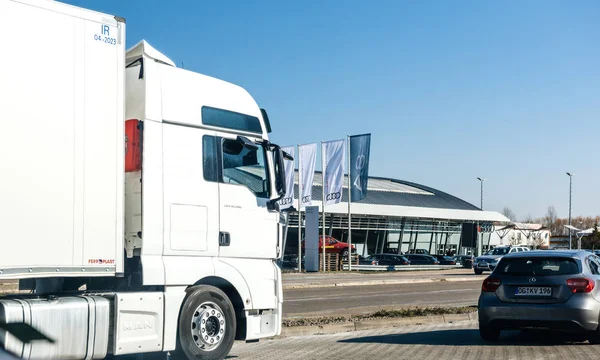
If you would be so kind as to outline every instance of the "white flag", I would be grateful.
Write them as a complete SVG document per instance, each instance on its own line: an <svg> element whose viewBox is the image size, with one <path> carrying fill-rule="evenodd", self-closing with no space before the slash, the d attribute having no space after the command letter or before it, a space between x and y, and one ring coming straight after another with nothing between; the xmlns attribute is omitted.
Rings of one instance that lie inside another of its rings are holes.
<svg viewBox="0 0 600 360"><path fill-rule="evenodd" d="M342 198L343 191L342 189L344 176L345 152L346 144L345 140L327 141L323 143L324 162L323 167L323 178L325 189L325 205L330 205L340 203Z"/></svg>
<svg viewBox="0 0 600 360"><path fill-rule="evenodd" d="M292 207L294 202L294 160L284 160L284 166L286 181L286 193L283 198L279 200L280 210L283 210ZM282 147L283 151L289 154L294 158L295 156L295 147L291 146L292 147Z"/></svg>
<svg viewBox="0 0 600 360"><path fill-rule="evenodd" d="M307 206L312 205L312 189L316 165L317 145L318 144L314 143L313 144L299 145L299 173L301 182L299 185L300 209L304 209Z"/></svg>

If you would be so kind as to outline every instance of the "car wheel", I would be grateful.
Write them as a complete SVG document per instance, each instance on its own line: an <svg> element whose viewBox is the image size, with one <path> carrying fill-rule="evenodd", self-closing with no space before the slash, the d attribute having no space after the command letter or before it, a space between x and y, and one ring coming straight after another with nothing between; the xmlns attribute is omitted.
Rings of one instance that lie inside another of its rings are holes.
<svg viewBox="0 0 600 360"><path fill-rule="evenodd" d="M483 270L475 269L474 272L475 274L480 275L483 273Z"/></svg>
<svg viewBox="0 0 600 360"><path fill-rule="evenodd" d="M481 326L480 324L479 329L480 336L484 341L489 342L493 342L497 341L500 335L500 330L492 327L486 326Z"/></svg>
<svg viewBox="0 0 600 360"><path fill-rule="evenodd" d="M348 257L349 253L348 249L344 249L341 253L341 256L344 258Z"/></svg>
<svg viewBox="0 0 600 360"><path fill-rule="evenodd" d="M179 316L177 349L172 355L172 359L183 360L211 360L224 359L232 348L235 339L236 329L236 319L233 305L224 292L214 286L199 286L190 291L183 305Z"/></svg>
<svg viewBox="0 0 600 360"><path fill-rule="evenodd" d="M594 331L590 332L590 333L588 336L588 340L590 344L595 345L599 345L600 343L600 326Z"/></svg>

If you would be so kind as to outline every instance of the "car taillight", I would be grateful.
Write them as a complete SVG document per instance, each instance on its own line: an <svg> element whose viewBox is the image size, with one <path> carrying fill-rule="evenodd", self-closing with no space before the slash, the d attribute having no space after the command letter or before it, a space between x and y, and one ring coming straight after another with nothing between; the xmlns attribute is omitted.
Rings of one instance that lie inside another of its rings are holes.
<svg viewBox="0 0 600 360"><path fill-rule="evenodd" d="M497 290L501 283L500 279L494 278L486 278L483 283L482 286L482 292L494 292Z"/></svg>
<svg viewBox="0 0 600 360"><path fill-rule="evenodd" d="M593 280L586 278L572 278L567 280L567 284L574 294L575 293L587 293L591 292L594 288L595 284L594 280Z"/></svg>

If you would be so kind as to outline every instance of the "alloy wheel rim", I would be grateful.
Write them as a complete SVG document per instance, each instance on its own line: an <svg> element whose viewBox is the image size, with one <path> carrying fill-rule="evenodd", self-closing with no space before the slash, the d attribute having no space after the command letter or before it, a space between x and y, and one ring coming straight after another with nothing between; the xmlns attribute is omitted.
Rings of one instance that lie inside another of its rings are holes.
<svg viewBox="0 0 600 360"><path fill-rule="evenodd" d="M226 323L224 314L219 306L212 302L205 302L198 306L194 312L191 323L191 332L194 342L199 349L206 351L212 351L219 347L223 341L226 331Z"/></svg>

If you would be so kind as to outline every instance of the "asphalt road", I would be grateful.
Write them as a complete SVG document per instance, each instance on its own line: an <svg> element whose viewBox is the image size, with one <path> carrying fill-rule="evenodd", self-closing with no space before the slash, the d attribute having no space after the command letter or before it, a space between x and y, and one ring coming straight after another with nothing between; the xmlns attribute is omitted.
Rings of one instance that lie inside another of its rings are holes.
<svg viewBox="0 0 600 360"><path fill-rule="evenodd" d="M586 343L567 343L562 336L548 336L542 333L525 333L515 332L503 333L499 342L491 344L484 343L479 337L476 322L463 322L452 324L411 326L407 327L342 333L338 334L306 336L273 339L251 344L236 343L230 353L230 359L249 360L290 360L301 359L305 360L344 359L405 359L468 360L491 359L523 359L534 360L567 359L571 360L600 358L600 345L590 345Z"/></svg>
<svg viewBox="0 0 600 360"><path fill-rule="evenodd" d="M475 281L454 282L440 281L436 282L390 285L347 286L337 287L293 289L284 290L284 301L283 312L285 318L296 317L331 315L342 315L359 314L383 309L422 306L451 306L475 305L481 289L481 280Z"/></svg>

